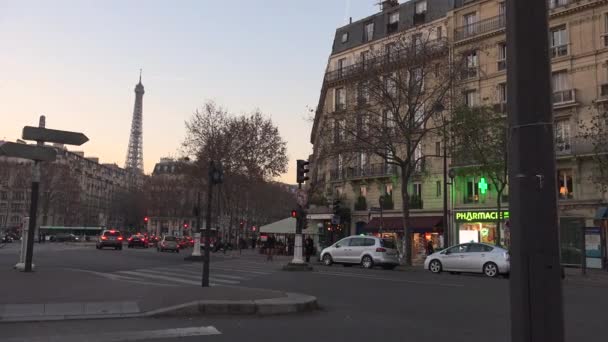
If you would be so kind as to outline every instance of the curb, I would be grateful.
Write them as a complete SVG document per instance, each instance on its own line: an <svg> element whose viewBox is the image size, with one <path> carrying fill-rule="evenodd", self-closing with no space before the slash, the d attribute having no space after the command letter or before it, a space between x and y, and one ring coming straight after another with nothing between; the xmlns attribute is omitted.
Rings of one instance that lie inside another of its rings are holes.
<svg viewBox="0 0 608 342"><path fill-rule="evenodd" d="M84 315L63 315L59 314L51 315L37 315L27 316L27 315L4 317L0 316L0 323L34 322L53 321L106 319L127 318L164 317L171 316L175 317L184 316L217 315L277 315L304 312L309 312L318 309L317 297L294 293L286 293L286 297L282 297L269 299L249 300L208 300L194 301L182 304L139 313L92 314Z"/></svg>

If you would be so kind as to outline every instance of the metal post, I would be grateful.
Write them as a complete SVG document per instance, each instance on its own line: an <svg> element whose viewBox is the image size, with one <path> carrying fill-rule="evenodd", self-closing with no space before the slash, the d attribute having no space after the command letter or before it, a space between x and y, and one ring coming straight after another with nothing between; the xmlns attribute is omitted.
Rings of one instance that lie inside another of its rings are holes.
<svg viewBox="0 0 608 342"><path fill-rule="evenodd" d="M445 131L445 123L444 126L443 157L443 241L443 248L449 246L448 242L449 234L448 209L448 174L447 151L447 141Z"/></svg>
<svg viewBox="0 0 608 342"><path fill-rule="evenodd" d="M511 342L534 342L541 341L564 342L564 325L559 247L556 174L550 76L551 71L548 48L548 13L546 1L508 0L507 4L508 84L508 112L510 135L509 175L511 223L511 258L510 293L511 315Z"/></svg>
<svg viewBox="0 0 608 342"><path fill-rule="evenodd" d="M199 258L200 258L201 254L200 250L201 244L200 245L201 227L200 212L201 200L201 196L200 189L197 193L196 215L196 230L194 234L194 239L195 239L192 253L192 257Z"/></svg>
<svg viewBox="0 0 608 342"><path fill-rule="evenodd" d="M202 287L209 287L210 245L211 216L212 204L213 177L214 168L215 168L213 161L210 161L209 165L209 169L207 201L206 223L205 236L205 247L203 264L203 268Z"/></svg>
<svg viewBox="0 0 608 342"><path fill-rule="evenodd" d="M290 264L304 264L304 260L302 256L303 255L302 246L302 224L303 218L302 218L304 210L302 206L298 204L297 214L296 219L296 231L294 243L294 257ZM299 189L300 191L302 187L302 183L298 183Z"/></svg>
<svg viewBox="0 0 608 342"><path fill-rule="evenodd" d="M586 231L586 227L584 226L580 228L582 232L581 245L581 252L582 250L581 259L581 272L583 276L586 276L587 267L586 256L586 237L585 235Z"/></svg>

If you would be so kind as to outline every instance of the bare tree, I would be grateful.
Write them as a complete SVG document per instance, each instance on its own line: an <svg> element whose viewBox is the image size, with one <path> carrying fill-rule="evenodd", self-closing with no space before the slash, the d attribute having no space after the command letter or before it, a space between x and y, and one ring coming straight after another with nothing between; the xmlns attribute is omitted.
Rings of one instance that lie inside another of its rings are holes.
<svg viewBox="0 0 608 342"><path fill-rule="evenodd" d="M495 110L491 107L486 106L470 107L462 105L455 109L451 120L450 132L454 139L452 164L458 166L468 174L476 174L488 177L496 192L497 227L496 234L496 245L501 246L501 234L500 230L502 198L508 183L508 125L505 114ZM484 184L485 190L489 190L489 184Z"/></svg>
<svg viewBox="0 0 608 342"><path fill-rule="evenodd" d="M602 192L606 193L608 190L608 111L603 107L597 106L599 107L592 108L592 115L590 120L582 121L579 124L581 134L580 137L592 145L592 156L595 163L595 171L592 176L592 181L600 187Z"/></svg>
<svg viewBox="0 0 608 342"><path fill-rule="evenodd" d="M445 39L433 39L430 32L421 31L397 37L382 50L372 50L368 56L351 68L358 68L360 76L355 86L350 88L350 93L355 93L355 110L347 110L344 89L336 88L335 111L332 118L324 122L325 132L321 134L331 139L321 150L325 156L333 156L341 159L356 158L361 153L376 155L384 161L383 171L391 174L394 167L397 171L396 176L401 180L401 189L404 235L403 240L405 262L410 266L412 246L410 224L410 210L413 199L410 195L409 185L413 178L423 173L425 157L422 153L422 145L425 141L440 137L443 130L445 110L450 106L451 90L462 66L462 58L455 56L450 60L448 53L448 46ZM333 73L341 73L345 70L337 70Z"/></svg>

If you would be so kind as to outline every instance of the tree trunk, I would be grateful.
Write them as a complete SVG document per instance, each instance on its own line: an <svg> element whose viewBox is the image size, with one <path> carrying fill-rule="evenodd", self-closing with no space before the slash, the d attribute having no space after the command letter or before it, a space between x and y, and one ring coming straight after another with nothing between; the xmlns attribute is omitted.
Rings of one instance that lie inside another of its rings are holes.
<svg viewBox="0 0 608 342"><path fill-rule="evenodd" d="M497 210L496 231L496 240L495 245L500 247L501 245L501 233L500 229L501 223L501 210L502 198L502 194L504 190L504 186L500 191L497 191Z"/></svg>
<svg viewBox="0 0 608 342"><path fill-rule="evenodd" d="M401 183L402 205L402 210L403 214L402 218L403 224L403 251L405 259L405 264L411 267L412 263L412 241L410 227L409 222L410 206L408 184L407 180L410 177L404 177L405 173L405 167L401 166Z"/></svg>

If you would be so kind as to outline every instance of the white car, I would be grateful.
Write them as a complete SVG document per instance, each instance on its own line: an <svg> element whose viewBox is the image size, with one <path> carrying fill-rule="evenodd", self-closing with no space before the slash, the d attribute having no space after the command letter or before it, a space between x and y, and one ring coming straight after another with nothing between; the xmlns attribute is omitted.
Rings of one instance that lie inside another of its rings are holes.
<svg viewBox="0 0 608 342"><path fill-rule="evenodd" d="M377 265L387 269L394 269L399 263L399 255L394 240L388 239L383 239L371 236L351 236L341 240L322 250L320 257L324 265L329 266L335 263L347 265L359 264L365 268L372 268Z"/></svg>
<svg viewBox="0 0 608 342"><path fill-rule="evenodd" d="M426 257L424 267L434 273L439 273L443 271L459 272L482 273L489 277L495 277L501 274L508 275L510 271L510 258L508 250L495 246L483 243L466 243L451 247L441 251L432 254Z"/></svg>

